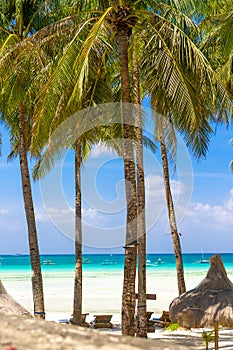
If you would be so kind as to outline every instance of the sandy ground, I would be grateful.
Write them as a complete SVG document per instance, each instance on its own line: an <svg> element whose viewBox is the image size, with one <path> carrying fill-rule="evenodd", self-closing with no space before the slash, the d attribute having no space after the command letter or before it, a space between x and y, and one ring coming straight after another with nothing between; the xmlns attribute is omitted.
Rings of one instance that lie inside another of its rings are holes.
<svg viewBox="0 0 233 350"><path fill-rule="evenodd" d="M170 331L163 329L159 328L153 333L148 333L148 341L152 341L155 339L167 339L172 349L172 345L183 345L187 346L187 349L193 345L196 349L205 350L205 345L202 339L202 335L203 329L195 329L187 330L179 329L175 331ZM219 332L219 349L229 350L233 350L233 330L223 328ZM113 330L99 329L100 332L112 333L121 335L120 325L115 324ZM215 349L214 341L209 342L209 350ZM212 329L205 329L206 331L210 331Z"/></svg>
<svg viewBox="0 0 233 350"><path fill-rule="evenodd" d="M95 314L113 314L112 321L114 326L112 330L103 329L98 331L117 334L121 334L120 326L121 296L122 276L110 276L112 277L86 275L84 281L84 288L83 313L89 313L86 320L89 322L93 321ZM46 320L57 322L62 319L69 319L72 313L73 289L73 276L67 275L53 276L49 275L45 277L44 289L46 308ZM170 302L177 296L177 292L176 279L173 272L168 271L166 275L150 275L148 281L148 293L156 293L158 300L148 301L147 309L154 312L152 316L157 318L161 316L163 310L168 310ZM183 344L187 345L187 350L191 345L199 349L206 349L202 337L203 328L189 331L181 329L175 331L168 331L157 327L154 332L148 334L149 341L158 338L168 339L169 344ZM2 281L8 292L29 311L33 313L33 306L30 279L25 280L9 278L5 277ZM233 330L221 329L219 333L219 349L229 350L233 350ZM193 276L186 275L187 289L190 289L198 284L204 276L204 274ZM215 349L212 341L209 345L209 350Z"/></svg>
<svg viewBox="0 0 233 350"><path fill-rule="evenodd" d="M171 350L172 350L172 345L183 345L187 346L187 349L193 345L196 349L205 350L205 345L202 339L202 334L203 330L208 331L208 332L212 330L211 328L206 328L186 330L181 327L175 331L170 331L158 326L155 328L155 332L148 333L148 341L152 341L155 339L162 339L167 340ZM229 329L223 328L219 330L219 349L233 350L233 330ZM98 332L101 332L111 334L121 335L120 315L115 314L112 318L113 329L98 329ZM94 314L89 314L86 318L87 322L90 323L94 320ZM214 341L209 342L209 350L215 349ZM89 326L92 328L92 325Z"/></svg>

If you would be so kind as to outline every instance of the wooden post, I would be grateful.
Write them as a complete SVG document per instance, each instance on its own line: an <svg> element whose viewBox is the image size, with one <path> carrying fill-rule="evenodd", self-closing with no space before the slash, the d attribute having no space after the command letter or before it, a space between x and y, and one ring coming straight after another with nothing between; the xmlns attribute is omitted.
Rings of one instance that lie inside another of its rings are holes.
<svg viewBox="0 0 233 350"><path fill-rule="evenodd" d="M218 325L215 325L214 329L215 331L215 350L218 350L219 349L218 344Z"/></svg>

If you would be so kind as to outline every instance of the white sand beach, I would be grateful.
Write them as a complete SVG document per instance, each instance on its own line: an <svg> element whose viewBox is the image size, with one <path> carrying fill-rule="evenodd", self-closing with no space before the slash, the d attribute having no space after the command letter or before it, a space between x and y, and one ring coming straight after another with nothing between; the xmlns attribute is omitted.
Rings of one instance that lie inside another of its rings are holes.
<svg viewBox="0 0 233 350"><path fill-rule="evenodd" d="M112 330L108 330L104 329L99 331L117 334L121 334L120 325L122 274L116 273L106 277L101 271L98 273L85 272L83 279L83 313L90 313L87 317L87 322L91 322L94 318L94 314L113 314L112 321L114 326ZM57 321L63 319L69 319L72 313L73 287L73 274L66 271L54 274L48 271L44 275L44 290L46 309L46 321ZM148 293L155 293L158 300L149 300L147 304L148 311L153 311L152 317L157 317L161 316L163 310L168 310L171 302L177 295L176 275L174 274L174 270L167 271L166 274L157 272L148 272L147 289ZM30 273L20 277L20 272L15 276L3 276L2 280L8 292L19 302L33 314L33 308L30 277ZM180 329L176 331L168 331L163 328L157 327L154 333L149 333L148 337L151 341L154 339L166 339L173 344L186 344L187 346L195 345L197 349L204 349L204 344L201 336L203 329L191 330L186 330ZM233 330L223 329L219 333L219 347L229 350L233 348ZM195 287L205 276L205 272L199 272L195 274L188 273L186 277L187 290ZM214 343L210 343L209 349L214 349Z"/></svg>
<svg viewBox="0 0 233 350"><path fill-rule="evenodd" d="M123 282L123 275L117 271L116 273L112 272L106 276L102 271L93 273L86 271L83 277L83 313L96 314L110 313L114 315L116 322L120 321L122 284ZM49 272L43 274L44 282L44 290L47 320L57 320L61 318L69 318L72 313L73 289L73 273L65 271L57 273ZM148 311L153 311L155 317L160 316L163 310L168 310L171 301L178 295L177 290L176 276L172 268L171 271L167 270L165 275L163 271L156 270L148 273L147 284L147 292L156 294L157 300L147 300L147 306ZM27 309L32 312L33 310L33 305L31 289L30 272L25 275L25 272L16 271L15 273L11 272L11 275L3 275L1 279L10 294L17 300ZM204 273L194 275L188 274L186 277L187 289L190 289L197 285L204 276Z"/></svg>

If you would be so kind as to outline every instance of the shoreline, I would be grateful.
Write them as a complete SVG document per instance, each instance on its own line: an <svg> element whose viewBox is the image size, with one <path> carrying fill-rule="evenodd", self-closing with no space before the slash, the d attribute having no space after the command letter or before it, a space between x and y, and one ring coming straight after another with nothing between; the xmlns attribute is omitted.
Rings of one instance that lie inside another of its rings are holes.
<svg viewBox="0 0 233 350"><path fill-rule="evenodd" d="M83 313L89 313L85 320L89 323L94 320L94 314L112 314L113 330L104 329L95 331L121 335L121 301L123 277L123 271L122 266L108 266L100 265L96 267L90 265L83 268ZM52 321L57 323L62 319L70 319L72 313L73 301L73 287L74 271L73 266L67 268L57 265L43 267L44 294L45 300L46 321ZM178 295L176 277L176 271L174 266L170 264L154 267L147 268L147 293L156 294L157 300L147 300L147 310L153 312L152 318L156 318L160 317L163 311L168 311L170 303ZM14 266L8 269L2 264L0 271L0 277L8 293L30 312L33 313L33 305L31 285L31 272L30 268ZM204 349L204 344L201 335L203 329L193 330L189 331L181 329L172 332L156 327L155 333L148 333L148 337L151 342L154 339L165 339L172 344L179 344L187 346L195 346L196 349ZM195 265L190 263L190 267L185 269L185 278L187 290L194 288L201 282L209 268L209 264L203 264ZM223 329L219 331L220 347L227 346L233 349L233 330ZM229 279L233 280L233 264L226 267Z"/></svg>
<svg viewBox="0 0 233 350"><path fill-rule="evenodd" d="M103 259L94 255L90 256L93 264L84 264L83 271L83 313L96 314L106 314L121 315L121 302L123 279L123 267L122 260L113 266L101 265ZM73 265L70 265L70 261L65 260L66 264L62 264L62 260L57 259L55 265L42 266L45 304L45 310L49 320L53 319L54 315L58 318L69 318L72 313L73 301L74 271ZM147 268L147 293L156 294L156 300L147 300L147 310L153 312L155 317L160 317L163 311L167 311L171 302L178 294L175 265L168 261L166 261L167 255L162 256L165 263L155 267L151 266ZM31 273L30 266L25 263L22 265L18 264L25 259L21 256L10 258L9 268L7 265L7 259L3 258L0 268L0 278L8 292L13 297L29 311L33 310L33 305L31 285ZM194 264L193 262L199 255L189 257L190 261L188 266L184 267L186 285L186 289L189 290L197 286L206 275L209 268L209 264ZM225 265L229 277L233 282L233 253ZM157 259L158 255L148 255L147 257L153 264L153 259ZM116 260L116 254L108 257ZM136 292L137 290L137 280L136 282ZM173 257L170 253L169 258Z"/></svg>

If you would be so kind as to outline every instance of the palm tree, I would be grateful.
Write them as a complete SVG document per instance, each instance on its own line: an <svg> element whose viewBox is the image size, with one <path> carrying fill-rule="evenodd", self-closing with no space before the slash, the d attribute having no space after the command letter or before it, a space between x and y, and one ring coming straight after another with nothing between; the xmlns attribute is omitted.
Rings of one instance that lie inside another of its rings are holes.
<svg viewBox="0 0 233 350"><path fill-rule="evenodd" d="M212 65L214 69L216 69L218 75L223 82L229 93L232 99L233 93L233 58L232 37L233 13L233 9L232 2L225 1L224 6L218 7L218 3L214 2L217 9L214 6L214 13L212 13L213 9L207 12L204 21L200 25L200 27L203 32L204 40L200 43L200 47L203 52L208 58ZM229 166L232 173L233 171L233 161L231 161ZM230 141L232 145L233 143L232 138Z"/></svg>
<svg viewBox="0 0 233 350"><path fill-rule="evenodd" d="M74 291L72 323L77 325L82 326L82 221L81 198L81 164L85 161L88 156L92 146L98 143L101 139L104 140L111 135L109 131L106 137L106 126L92 129L87 126L87 130L83 131L83 120L81 117L79 123L73 124L70 128L72 141L68 138L64 138L64 132L61 136L62 140L59 140L58 148L53 149L51 153L49 147L47 148L51 134L75 112L79 109L81 110L86 107L86 114L92 105L96 105L111 98L112 93L107 83L106 73L102 69L102 63L98 60L93 60L89 74L89 83L85 85L82 94L78 103L68 103L73 86L66 87L65 93L62 94L55 112L51 111L47 114L45 120L42 115L34 120L33 139L31 147L33 153L38 153L42 149L46 149L34 169L34 179L37 179L45 175L53 167L53 157L58 149L64 147L66 148L73 147L75 151L75 243L75 257L76 255L75 266ZM50 74L56 74L56 65L55 71ZM43 132L43 138L39 137Z"/></svg>
<svg viewBox="0 0 233 350"><path fill-rule="evenodd" d="M27 100L26 96L27 92L23 87L25 83L23 74L19 72L9 72L9 68L5 64L5 57L8 53L5 49L12 43L19 46L25 35L28 35L29 30L28 25L32 29L30 25L33 22L29 16L33 13L38 13L38 9L41 5L41 1L28 3L13 1L10 3L2 2L0 5L1 15L5 22L5 29L7 37L1 48L0 64L1 74L2 91L0 104L2 114L7 123L12 112L17 118L17 140L18 138L17 153L19 154L22 185L25 211L28 229L28 234L32 272L32 285L35 317L45 319L43 288L37 233L31 187L27 156L28 144L28 117ZM11 94L13 89L14 96ZM10 78L9 73L13 75ZM14 128L10 129L15 132Z"/></svg>
<svg viewBox="0 0 233 350"><path fill-rule="evenodd" d="M180 295L186 292L186 288L185 284L183 262L181 244L177 227L175 210L173 200L170 184L170 178L169 171L167 146L165 145L169 143L169 141L166 142L165 133L166 133L167 138L171 137L172 139L171 143L175 142L172 127L171 125L166 125L167 123L166 119L161 117L157 116L156 120L157 124L156 130L157 134L155 138L159 140L160 145L163 173L165 193L170 227L176 264L177 278L178 291L179 295Z"/></svg>
<svg viewBox="0 0 233 350"><path fill-rule="evenodd" d="M140 84L140 80L139 61L142 53L140 49L140 40L134 37L134 30L132 34L131 55L131 59L133 87L134 94L133 95L133 101L136 106L136 113L135 120L136 128L135 132L136 140L136 163L137 185L137 222L138 244L138 301L136 326L137 328L137 335L140 337L147 337L147 309L146 300L147 302L146 293L146 224L145 201L144 165L143 162L143 146L142 123L141 97Z"/></svg>
<svg viewBox="0 0 233 350"><path fill-rule="evenodd" d="M126 238L125 253L124 274L124 278L122 298L122 334L134 336L135 332L134 320L135 306L135 289L136 267L137 237L137 201L136 182L134 158L134 151L132 141L132 127L131 129L132 119L131 112L127 105L131 103L131 92L128 57L129 43L132 25L135 20L131 15L131 11L126 5L131 5L126 3L124 6L118 6L118 8L113 10L112 16L112 20L116 28L116 32L118 36L118 51L120 67L121 90L122 112L123 133L124 153L124 169L126 193L127 212L126 225Z"/></svg>
<svg viewBox="0 0 233 350"><path fill-rule="evenodd" d="M28 235L30 255L32 270L32 286L35 317L45 319L43 286L37 233L31 187L27 156L30 140L30 134L31 122L30 118L32 111L32 102L35 91L32 83L32 79L37 69L37 74L43 67L43 63L25 54L25 49L30 51L31 47L27 47L27 37L31 35L45 25L51 23L52 6L48 2L40 1L13 1L9 2L3 1L0 2L1 22L1 44L0 59L1 81L0 110L4 121L11 131L12 151L11 156L19 154L21 175L25 212L28 230ZM53 2L54 7L57 2Z"/></svg>
<svg viewBox="0 0 233 350"><path fill-rule="evenodd" d="M216 77L214 72L205 58L188 36L196 29L194 24L182 13L175 11L175 17L171 7L167 15L162 12L155 18L151 28L151 40L148 45L148 54L145 59L146 73L146 84L151 96L151 106L157 111L156 122L159 126L158 139L160 143L166 196L170 224L176 261L178 286L179 294L185 292L185 284L183 270L183 266L180 242L176 224L174 207L170 187L167 154L167 147L165 142L164 129L165 124L168 131L167 122L162 120L161 116L169 115L170 127L174 127L182 133L188 145L197 157L205 154L208 148L209 136L212 130L209 124L209 119L211 115L213 119L219 106L223 106L223 114L227 115L227 110L230 102L223 87ZM172 24L170 20L172 16L175 19ZM215 86L212 82L216 82Z"/></svg>
<svg viewBox="0 0 233 350"><path fill-rule="evenodd" d="M123 295L122 318L122 323L123 333L134 335L135 292L136 258L136 241L137 243L136 226L137 209L136 200L136 184L134 162L134 155L132 143L131 127L127 125L131 122L131 113L127 108L126 103L131 103L129 74L128 63L128 42L130 30L128 24L124 24L121 29L121 21L126 21L128 13L126 8L118 8L115 10L112 8L107 9L102 17L97 21L87 37L78 54L73 62L79 61L79 65L76 70L75 86L71 98L77 97L77 91L80 94L85 86L80 80L83 76L84 71L87 69L87 65L92 47L94 41L105 19L108 25L111 23L118 35L119 48L119 52L122 99L123 104L122 109L124 132L124 164L126 183L127 211L127 224L125 264ZM72 47L68 46L67 50L60 63L59 68L66 69L66 78L67 76L67 65L65 59L72 51ZM54 84L55 75L53 75L51 81ZM72 64L69 69L73 70ZM111 14L111 16L106 17Z"/></svg>

